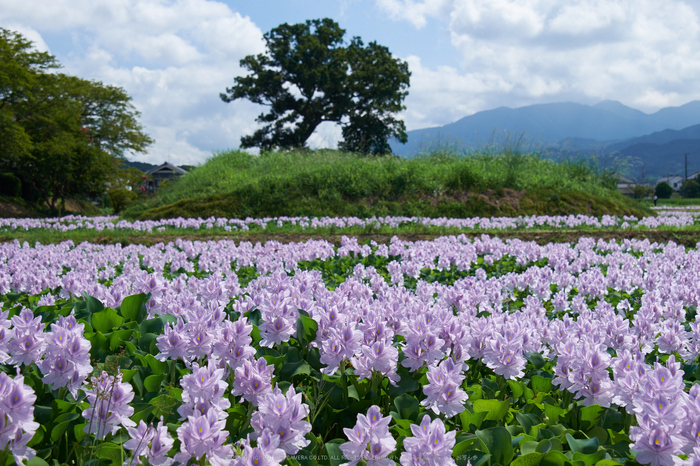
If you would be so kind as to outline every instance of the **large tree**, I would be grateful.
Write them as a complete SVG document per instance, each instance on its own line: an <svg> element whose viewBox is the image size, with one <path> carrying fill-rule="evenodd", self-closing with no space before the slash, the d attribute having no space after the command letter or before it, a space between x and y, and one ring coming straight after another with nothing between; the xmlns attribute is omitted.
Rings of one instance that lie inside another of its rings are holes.
<svg viewBox="0 0 700 466"><path fill-rule="evenodd" d="M265 150L276 148L303 148L315 129L323 122L335 122L341 125L343 133L342 149L364 153L390 153L388 138L392 136L405 143L407 139L404 122L394 116L404 108L402 101L406 97L410 74L407 63L393 58L388 49L373 42L365 46L359 37L354 37L347 46L343 39L345 32L336 22L326 18L293 25L283 24L264 35L268 53L245 57L240 64L252 73L234 79L235 84L220 95L225 102L243 98L269 107L269 111L258 116L257 121L265 126L248 136L241 137L241 147L258 147Z"/></svg>
<svg viewBox="0 0 700 466"><path fill-rule="evenodd" d="M17 33L0 28L0 171L10 171L22 180L24 195L30 200L42 199L55 210L59 199L64 202L66 197L86 195L97 196L105 192L110 177L116 172L127 151L143 152L152 141L143 131L138 119L139 114L130 102L130 98L123 89L52 71L60 65L51 55L33 50L30 42Z"/></svg>

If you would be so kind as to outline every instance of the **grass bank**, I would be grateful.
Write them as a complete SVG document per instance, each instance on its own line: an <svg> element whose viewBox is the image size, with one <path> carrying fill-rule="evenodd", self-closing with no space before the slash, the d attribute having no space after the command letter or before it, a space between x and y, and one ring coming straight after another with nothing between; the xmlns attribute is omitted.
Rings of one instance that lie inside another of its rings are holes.
<svg viewBox="0 0 700 466"><path fill-rule="evenodd" d="M184 177L160 190L156 196L132 205L121 214L126 218L150 219L188 217L340 216L364 217L394 215L441 217L452 217L585 214L590 215L650 215L649 209L619 194L610 179L600 175L592 168L580 162L555 162L541 158L536 154L524 154L508 151L498 154L475 154L464 156L446 152L438 152L409 160L391 156L367 158L332 150L276 152L255 156L239 151L219 153Z"/></svg>

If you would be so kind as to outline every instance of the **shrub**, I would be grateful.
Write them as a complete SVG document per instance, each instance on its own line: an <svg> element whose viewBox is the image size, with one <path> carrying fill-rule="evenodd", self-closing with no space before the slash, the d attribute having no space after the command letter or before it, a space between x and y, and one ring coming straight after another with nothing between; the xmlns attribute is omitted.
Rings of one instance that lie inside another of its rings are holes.
<svg viewBox="0 0 700 466"><path fill-rule="evenodd" d="M656 186L655 193L656 196L661 199L669 199L674 192L672 187L666 182L661 182Z"/></svg>
<svg viewBox="0 0 700 466"><path fill-rule="evenodd" d="M22 187L20 179L11 173L0 173L0 194L7 196L14 197L21 197L22 193Z"/></svg>
<svg viewBox="0 0 700 466"><path fill-rule="evenodd" d="M130 204L137 200L138 196L135 192L123 188L111 189L113 190L108 191L108 195L115 213L119 213L126 207Z"/></svg>

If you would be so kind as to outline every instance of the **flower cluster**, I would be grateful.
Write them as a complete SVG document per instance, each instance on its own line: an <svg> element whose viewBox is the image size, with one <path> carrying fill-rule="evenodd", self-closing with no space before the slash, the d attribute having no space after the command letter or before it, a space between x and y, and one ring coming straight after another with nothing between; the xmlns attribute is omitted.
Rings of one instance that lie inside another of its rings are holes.
<svg viewBox="0 0 700 466"><path fill-rule="evenodd" d="M75 398L78 390L92 371L92 367L90 363L90 342L83 337L84 324L77 322L72 313L67 317L61 317L57 324L51 324L51 331L44 336L45 346L44 358L41 363L40 368L44 375L42 382L51 385L53 389L66 386Z"/></svg>
<svg viewBox="0 0 700 466"><path fill-rule="evenodd" d="M465 377L463 371L462 363L456 364L452 358L449 358L429 370L427 376L429 383L423 387L423 391L427 398L421 402L421 405L431 408L437 414L443 413L448 417L452 417L462 412L465 408L464 403L467 399L467 393L461 389L461 384Z"/></svg>
<svg viewBox="0 0 700 466"><path fill-rule="evenodd" d="M87 421L84 431L89 434L94 434L97 439L104 439L108 433L114 434L122 427L132 427L136 425L130 418L135 409L128 404L134 399L133 387L128 383L122 382L122 374L120 373L116 376L112 376L103 371L99 376L90 378L90 387L83 386L90 407L83 410L82 415Z"/></svg>
<svg viewBox="0 0 700 466"><path fill-rule="evenodd" d="M282 394L279 388L275 387L274 391L262 397L257 411L252 414L251 425L255 431L255 437L260 439L265 431L269 432L272 437L279 437L274 440L277 447L283 450L286 454L293 455L310 443L304 436L311 431L311 424L305 420L309 413L308 406L301 401L303 395L295 391L294 387L290 387L286 394ZM265 438L268 443L272 441Z"/></svg>
<svg viewBox="0 0 700 466"><path fill-rule="evenodd" d="M370 407L366 415L358 414L356 425L351 429L345 428L344 431L349 441L339 446L348 462L340 466L353 466L362 460L366 461L367 466L392 466L396 463L386 457L395 450L396 441L388 430L388 426L391 421L391 416L382 417L380 408L375 405Z"/></svg>
<svg viewBox="0 0 700 466"><path fill-rule="evenodd" d="M34 403L37 398L32 388L24 384L24 377L19 374L13 378L0 371L0 451L8 448L14 456L17 464L22 464L22 460L27 460L35 457L35 451L27 445L39 427L38 423L34 422Z"/></svg>
<svg viewBox="0 0 700 466"><path fill-rule="evenodd" d="M131 439L123 444L125 449L132 451L132 458L127 464L141 464L141 458L145 456L148 460L148 464L155 466L170 466L174 460L165 456L170 450L174 442L163 422L162 417L160 423L155 427L152 425L147 426L142 420L137 427L128 427L127 431Z"/></svg>
<svg viewBox="0 0 700 466"><path fill-rule="evenodd" d="M445 426L441 419L435 419L432 423L429 415L425 415L422 420L419 426L412 424L411 429L414 436L405 438L403 443L405 451L400 455L400 462L402 466L456 466L455 460L452 457L452 450L455 444L456 431L446 432Z"/></svg>

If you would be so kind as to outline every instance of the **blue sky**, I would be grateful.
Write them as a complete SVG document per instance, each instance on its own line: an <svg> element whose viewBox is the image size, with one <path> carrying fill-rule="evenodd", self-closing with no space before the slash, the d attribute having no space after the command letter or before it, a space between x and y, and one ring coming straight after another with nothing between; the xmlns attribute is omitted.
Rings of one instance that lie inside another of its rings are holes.
<svg viewBox="0 0 700 466"><path fill-rule="evenodd" d="M55 54L68 73L122 87L131 95L146 130L156 141L146 154L134 154L131 159L155 163L198 164L217 151L237 147L241 136L254 132L260 107L245 101L224 104L218 94L233 84L233 77L246 73L237 64L244 56L264 52L262 34L282 23L296 23L330 16L346 30L346 38L355 36L387 46L394 56L408 62L412 77L403 117L409 130L446 124L468 115L501 106L514 107L540 103L572 101L591 105L608 98L647 112L700 99L700 88L696 84L700 71L700 2L677 0L381 0L53 0L0 0L0 26L26 34L39 48ZM309 140L312 147L333 147L339 141L339 127L324 123Z"/></svg>

